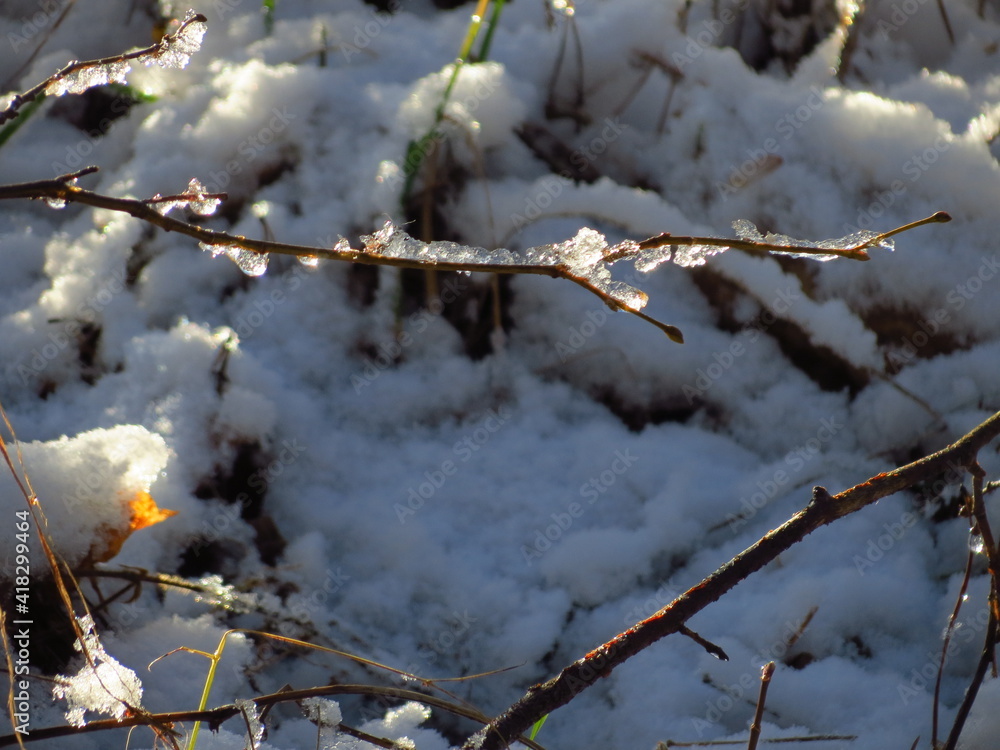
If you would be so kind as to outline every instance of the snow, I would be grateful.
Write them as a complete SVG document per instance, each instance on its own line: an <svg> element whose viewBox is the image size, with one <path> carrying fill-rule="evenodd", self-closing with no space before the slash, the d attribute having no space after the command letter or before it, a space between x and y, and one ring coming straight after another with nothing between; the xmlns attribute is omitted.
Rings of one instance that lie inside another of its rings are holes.
<svg viewBox="0 0 1000 750"><path fill-rule="evenodd" d="M435 679L491 674L438 685L493 716L535 684L668 603L807 504L816 483L836 492L950 443L990 415L1000 402L997 219L1000 95L997 9L945 0L957 42L948 42L936 3L870 2L844 83L834 75L844 34L835 31L791 71L775 60L757 71L726 43L751 48L761 28L712 23L728 4L609 0L556 7L550 29L542 0L505 4L488 62L462 65L435 135L436 177L418 176L410 215L401 210L409 144L431 131L473 8L444 11L418 0L383 15L361 1L279 3L268 35L257 3L212 3L148 66L83 69L53 85L54 96L0 151L4 183L45 179L96 163L102 170L78 181L90 191L154 201L155 210L235 235L419 261L561 268L624 307L680 328L684 345L563 278L521 274L502 278L505 331L492 331L490 276L444 274L419 306L419 273L254 253L238 245L205 245L107 210L14 201L0 203L0 393L55 548L68 565L185 576L199 592L145 583L97 609L88 643L97 671L72 659L59 670L58 701L41 678L31 687L33 729L122 713L121 697L152 712L195 708L209 664L188 651L145 665L180 646L212 654L232 627L283 634ZM550 716L537 740L549 747L621 747L745 738L764 662L776 660L763 737L856 736L824 745L859 750L929 744L933 678L970 549L968 519L945 513L964 477L958 470L821 529L692 619L688 626L730 654L724 663L680 635L651 646ZM58 29L30 2L0 10L1 78L22 92L68 64L149 46L151 19L123 1L75 5ZM339 695L271 709L260 748L368 748L338 723L421 750L454 747L479 727L417 703ZM348 682L418 687L393 673L249 634L230 634L208 704L218 706L281 690ZM978 556L942 680L941 725L950 728L984 641L988 575ZM763 256L704 242L642 250L637 243L660 234L782 242L805 250L857 245L942 209L955 217L868 248L872 260ZM80 92L121 77L151 97L94 130L72 124ZM985 680L960 746L987 749L996 737L997 680ZM239 718L199 735L198 748L244 748L246 727ZM133 501L147 495L175 516L132 531ZM436 179L441 237L424 232L420 191ZM29 507L10 476L0 479L0 518ZM543 126L560 162L547 163L526 141L524 125ZM116 740L96 732L45 746L96 749ZM3 577L10 580L18 539L0 534ZM32 576L44 576L45 561L32 535ZM991 480L1000 467L992 448L979 457ZM130 747L153 748L152 734L133 732ZM125 583L101 577L105 600ZM92 604L103 600L85 579L80 588Z"/></svg>
<svg viewBox="0 0 1000 750"><path fill-rule="evenodd" d="M54 698L68 703L67 720L72 725L81 727L86 725L85 714L89 711L96 711L120 719L129 711L141 705L142 686L135 672L119 663L105 652L96 634L93 620L89 615L78 619L78 625L84 637L83 642L78 638L74 645L77 651L85 652L86 662L76 675L57 678L53 691Z"/></svg>

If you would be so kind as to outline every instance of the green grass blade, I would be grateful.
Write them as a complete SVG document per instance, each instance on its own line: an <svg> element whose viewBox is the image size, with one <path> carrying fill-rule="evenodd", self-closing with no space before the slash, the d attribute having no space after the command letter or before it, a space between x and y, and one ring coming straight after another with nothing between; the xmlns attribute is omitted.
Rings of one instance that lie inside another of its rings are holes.
<svg viewBox="0 0 1000 750"><path fill-rule="evenodd" d="M490 19L487 25L486 33L478 55L475 59L478 62L485 61L488 57L494 33L499 23L499 19L505 4L504 0L495 0Z"/></svg>
<svg viewBox="0 0 1000 750"><path fill-rule="evenodd" d="M529 739L533 741L547 720L549 714L546 714L533 725L531 730L528 736Z"/></svg>

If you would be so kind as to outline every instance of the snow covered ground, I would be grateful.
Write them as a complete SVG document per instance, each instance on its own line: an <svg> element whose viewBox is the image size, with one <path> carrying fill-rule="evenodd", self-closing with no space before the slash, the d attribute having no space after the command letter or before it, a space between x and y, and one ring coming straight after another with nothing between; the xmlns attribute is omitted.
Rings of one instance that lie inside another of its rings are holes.
<svg viewBox="0 0 1000 750"><path fill-rule="evenodd" d="M96 616L105 650L140 676L148 711L195 709L208 662L184 652L145 666L177 646L213 651L226 628L263 629L361 655L431 679L510 670L444 686L491 716L598 644L661 607L807 503L813 484L837 491L950 443L999 408L1000 158L1000 9L946 0L952 43L935 2L871 2L842 83L834 72L844 40L833 15L803 59L793 54L802 23L771 32L771 53L750 1L692 4L681 33L678 2L578 1L573 21L537 0L506 5L486 64L464 68L446 108L438 149L437 200L439 239L515 250L569 239L587 225L618 241L666 232L734 236L731 222L747 218L763 230L816 240L891 228L945 209L955 220L906 233L867 263L718 255L696 270L667 264L648 274L617 266L614 273L650 294L648 313L683 330L684 345L563 280L523 275L502 282L505 331L493 330L491 278L448 274L424 302L421 273L272 258L267 273L253 279L184 238L107 211L7 201L0 208L0 393L58 548L72 565L95 562L110 531L128 526L128 500L145 491L176 516L134 534L105 566L221 579L232 587L228 609L175 589L116 602ZM325 248L379 228L390 217L417 237L426 226L401 211L407 144L428 132L473 6L445 12L415 0L388 16L356 0L280 2L270 33L255 2L219 0L194 9L209 19L203 46L184 70L137 67L128 83L156 99L131 105L109 93L89 116L78 97L50 100L0 152L2 183L44 179L94 163L102 172L81 182L90 190L140 198L181 192L192 178L231 197L206 227ZM937 659L968 556L968 521L954 513L960 475L953 472L918 492L897 495L816 533L688 623L731 656L721 663L690 640L672 636L648 649L550 717L537 739L549 748L653 748L657 741L745 739L763 663L776 660L763 737L853 736L789 747L858 749L928 747ZM226 649L208 705L335 681L401 683L337 657L237 636ZM72 59L91 59L150 44L151 19L134 3L81 0L7 89L24 91ZM342 698L342 721L378 736L411 738L421 750L455 746L478 727L434 710ZM987 577L979 560L942 681L941 725L947 733L985 637ZM59 12L56 3L9 2L3 7L0 79L21 69ZM1000 684L987 678L966 729L964 748L991 748L1000 729ZM273 711L264 748L315 748L316 730L294 705ZM66 723L48 681L32 681L32 729ZM9 477L0 482L0 529L13 528L24 502ZM243 748L238 720L199 737L199 748ZM126 741L101 732L40 745L87 749ZM323 738L329 748L368 746L340 733ZM1000 468L993 450L980 457L991 479ZM554 143L577 180L559 177ZM5 531L0 550L11 560L15 532ZM145 729L129 745L153 746Z"/></svg>

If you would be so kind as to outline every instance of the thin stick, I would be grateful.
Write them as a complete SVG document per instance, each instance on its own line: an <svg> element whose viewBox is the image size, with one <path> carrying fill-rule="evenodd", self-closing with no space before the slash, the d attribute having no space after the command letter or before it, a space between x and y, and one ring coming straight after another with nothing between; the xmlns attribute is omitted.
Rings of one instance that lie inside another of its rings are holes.
<svg viewBox="0 0 1000 750"><path fill-rule="evenodd" d="M0 124L5 122L17 116L20 107L36 98L40 94L52 83L80 70L93 67L102 67L164 52L185 30L191 23L207 23L207 18L200 14L194 14L184 20L176 31L163 37L161 41L149 47L131 52L88 61L70 63L56 73L30 89L25 93L16 95L4 110L0 112Z"/></svg>
<svg viewBox="0 0 1000 750"><path fill-rule="evenodd" d="M557 259L546 265L535 263L516 264L473 260L451 261L434 258L399 258L363 249L310 247L235 236L182 221L159 213L145 201L113 197L86 190L70 183L77 177L96 171L96 166L49 180L0 186L0 199L36 199L45 198L78 203L128 214L168 231L174 231L191 237L208 246L236 247L262 254L273 253L408 268L417 268L447 271L474 271L515 274L537 274L570 280L598 296L611 308L628 312L656 326L675 342L683 343L683 334L674 326L657 320L622 302ZM677 237L665 234L639 242L625 242L612 248L602 260L607 265L634 255L641 250L673 245L711 245L760 252L815 253L864 260L868 258L864 248L899 233L928 223L950 221L948 214L940 211L932 216L876 236L862 245L852 248L815 248L779 245L745 240L701 237ZM202 200L206 196L192 195L191 200Z"/></svg>
<svg viewBox="0 0 1000 750"><path fill-rule="evenodd" d="M471 708L411 690L385 686L349 684L337 684L263 695L250 699L260 708L284 702L297 702L307 698L337 695L368 695L417 702L484 724L489 718ZM111 719L90 721L84 726L62 726L37 729L33 727L30 734L22 738L26 743L63 736L74 736L84 733L148 725L167 725L180 722L201 721L207 723L214 731L224 722L240 714L242 710L234 704L227 704L213 709L171 712L156 714L128 715L120 720ZM546 750L540 745L524 736L515 739L533 750ZM16 735L0 736L0 748L16 744Z"/></svg>
<svg viewBox="0 0 1000 750"><path fill-rule="evenodd" d="M938 748L940 691L946 659L956 622L966 595L968 585L971 577L974 556L971 547L968 552L965 573L956 598L955 604L949 618L946 628L933 696L932 715L932 748ZM971 498L964 491L964 486L963 491L971 506Z"/></svg>
<svg viewBox="0 0 1000 750"><path fill-rule="evenodd" d="M761 685L755 713L753 720L751 724L747 750L755 750L759 741L761 730L761 725L767 693L771 679L775 670L775 663L772 661L766 664L762 669L761 674Z"/></svg>

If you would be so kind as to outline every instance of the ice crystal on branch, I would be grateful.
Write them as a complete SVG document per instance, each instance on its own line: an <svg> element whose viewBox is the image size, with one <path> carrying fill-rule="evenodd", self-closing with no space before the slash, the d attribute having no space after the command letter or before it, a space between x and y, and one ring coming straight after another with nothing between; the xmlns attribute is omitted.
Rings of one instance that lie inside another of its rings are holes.
<svg viewBox="0 0 1000 750"><path fill-rule="evenodd" d="M123 60L119 61L92 65L80 68L50 81L44 90L47 95L60 96L67 94L81 94L93 87L114 83L122 84L126 83L126 76L131 68L130 64Z"/></svg>
<svg viewBox="0 0 1000 750"><path fill-rule="evenodd" d="M201 43L207 28L204 16L197 15L193 10L189 10L177 31L164 37L158 48L151 52L138 58L140 62L147 66L156 65L166 68L175 68L182 69L187 66L191 56L200 49Z"/></svg>
<svg viewBox="0 0 1000 750"><path fill-rule="evenodd" d="M869 230L863 230L841 238L814 242L792 238L785 235L769 233L764 237L752 222L742 219L733 222L734 230L740 238L752 242L783 246L790 249L781 251L791 257L806 258L819 261L833 260L843 254L797 253L793 251L794 247L837 250L865 248L872 246L890 250L895 249L892 239L884 239L872 245L872 241L880 237L879 233Z"/></svg>
<svg viewBox="0 0 1000 750"><path fill-rule="evenodd" d="M223 254L230 258L246 275L254 277L263 275L267 269L270 256L266 253L260 253L247 249L235 244L223 245L213 245L202 242L198 244L203 250L210 251L214 257Z"/></svg>
<svg viewBox="0 0 1000 750"><path fill-rule="evenodd" d="M184 192L178 196L163 197L157 193L149 202L153 204L156 211L162 215L166 215L175 208L186 206L194 213L201 216L211 216L222 202L219 198L209 196L205 188L197 178L192 178Z"/></svg>
<svg viewBox="0 0 1000 750"><path fill-rule="evenodd" d="M121 719L128 710L140 706L143 689L140 681L135 672L122 665L106 653L97 635L92 617L87 615L77 619L83 635L84 643L77 639L73 648L88 655L89 661L74 676L61 676L53 689L54 698L67 701L66 720L78 728L86 725L85 713L91 711Z"/></svg>
<svg viewBox="0 0 1000 750"><path fill-rule="evenodd" d="M114 83L125 84L127 75L132 67L132 60L147 66L156 65L166 68L185 68L192 55L200 49L202 39L207 29L204 16L189 11L176 32L164 36L158 44L148 48L110 58L79 63L71 63L44 84L44 93L48 95L81 94L93 87Z"/></svg>
<svg viewBox="0 0 1000 750"><path fill-rule="evenodd" d="M560 243L531 247L519 254L503 248L491 250L442 241L426 243L414 239L388 220L375 234L362 237L366 253L429 264L465 265L470 272L476 266L485 266L484 270L495 270L495 266L550 268L563 270L566 276L595 290L619 306L636 312L646 305L648 297L642 292L624 283L613 280L608 269L609 257L622 257L638 248L633 241L609 247L603 234L588 228L581 229L573 239Z"/></svg>

